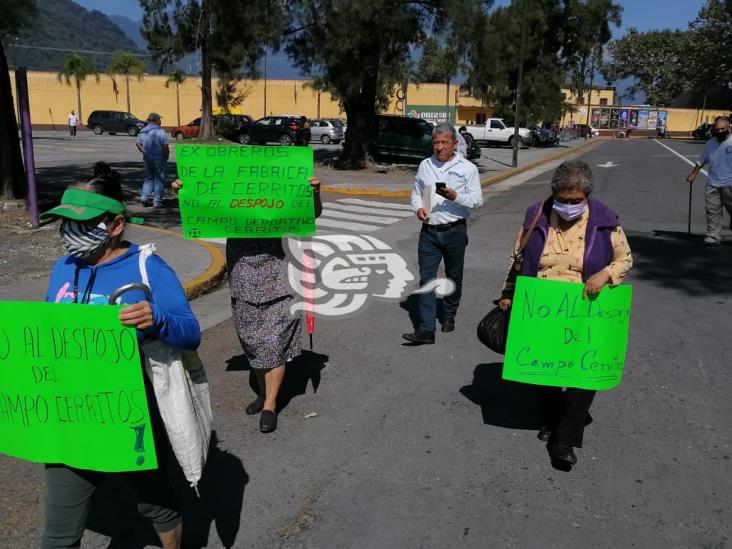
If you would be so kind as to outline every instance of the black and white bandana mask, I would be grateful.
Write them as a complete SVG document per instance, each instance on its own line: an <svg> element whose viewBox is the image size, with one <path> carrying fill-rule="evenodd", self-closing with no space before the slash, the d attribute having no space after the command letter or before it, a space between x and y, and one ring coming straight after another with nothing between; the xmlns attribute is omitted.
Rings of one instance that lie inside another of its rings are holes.
<svg viewBox="0 0 732 549"><path fill-rule="evenodd" d="M90 226L70 219L66 219L61 223L60 230L61 239L68 253L75 257L83 259L89 258L99 251L108 243L110 236L108 231L104 222L100 222L97 226Z"/></svg>

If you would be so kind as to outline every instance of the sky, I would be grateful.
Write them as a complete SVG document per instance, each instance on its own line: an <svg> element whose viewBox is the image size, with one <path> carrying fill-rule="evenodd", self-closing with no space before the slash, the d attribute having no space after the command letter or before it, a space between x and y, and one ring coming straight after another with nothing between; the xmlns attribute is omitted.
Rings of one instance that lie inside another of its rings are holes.
<svg viewBox="0 0 732 549"><path fill-rule="evenodd" d="M642 31L669 28L686 28L689 21L693 20L704 3L704 0L615 0L624 8L622 26L613 33L616 38L623 35L627 29L633 26ZM96 9L110 15L122 15L134 20L142 19L142 10L137 0L73 0L87 9ZM497 6L509 4L511 0L498 0L494 3Z"/></svg>

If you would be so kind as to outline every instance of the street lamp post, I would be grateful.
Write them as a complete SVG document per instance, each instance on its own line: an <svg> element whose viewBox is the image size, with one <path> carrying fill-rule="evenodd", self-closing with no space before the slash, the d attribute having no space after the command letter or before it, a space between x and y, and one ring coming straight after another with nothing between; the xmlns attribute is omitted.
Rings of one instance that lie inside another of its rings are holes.
<svg viewBox="0 0 732 549"><path fill-rule="evenodd" d="M515 107L514 127L513 146L513 159L512 163L513 167L518 167L518 152L519 130L519 108L521 97L521 92L525 50L527 10L528 0L524 0L522 19L522 29L519 70L517 83Z"/></svg>

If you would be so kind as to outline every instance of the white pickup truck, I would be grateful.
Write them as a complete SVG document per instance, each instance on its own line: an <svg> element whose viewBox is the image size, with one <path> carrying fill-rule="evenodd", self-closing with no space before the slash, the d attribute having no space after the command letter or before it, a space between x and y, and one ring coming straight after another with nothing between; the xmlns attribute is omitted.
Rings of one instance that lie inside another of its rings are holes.
<svg viewBox="0 0 732 549"><path fill-rule="evenodd" d="M466 129L477 142L509 144L513 148L514 127L507 127L503 120L498 118L488 118L484 124L476 125L467 125ZM519 139L518 146L520 147L531 142L531 131L525 128L519 128ZM456 126L457 129L462 126Z"/></svg>

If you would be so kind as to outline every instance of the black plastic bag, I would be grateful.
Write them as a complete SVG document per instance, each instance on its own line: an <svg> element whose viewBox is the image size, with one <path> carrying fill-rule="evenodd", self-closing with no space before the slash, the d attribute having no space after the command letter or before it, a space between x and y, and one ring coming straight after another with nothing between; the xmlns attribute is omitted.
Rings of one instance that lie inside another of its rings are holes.
<svg viewBox="0 0 732 549"><path fill-rule="evenodd" d="M495 352L499 354L504 354L507 340L509 324L510 311L503 311L496 305L479 323L477 329L477 337L482 343Z"/></svg>

